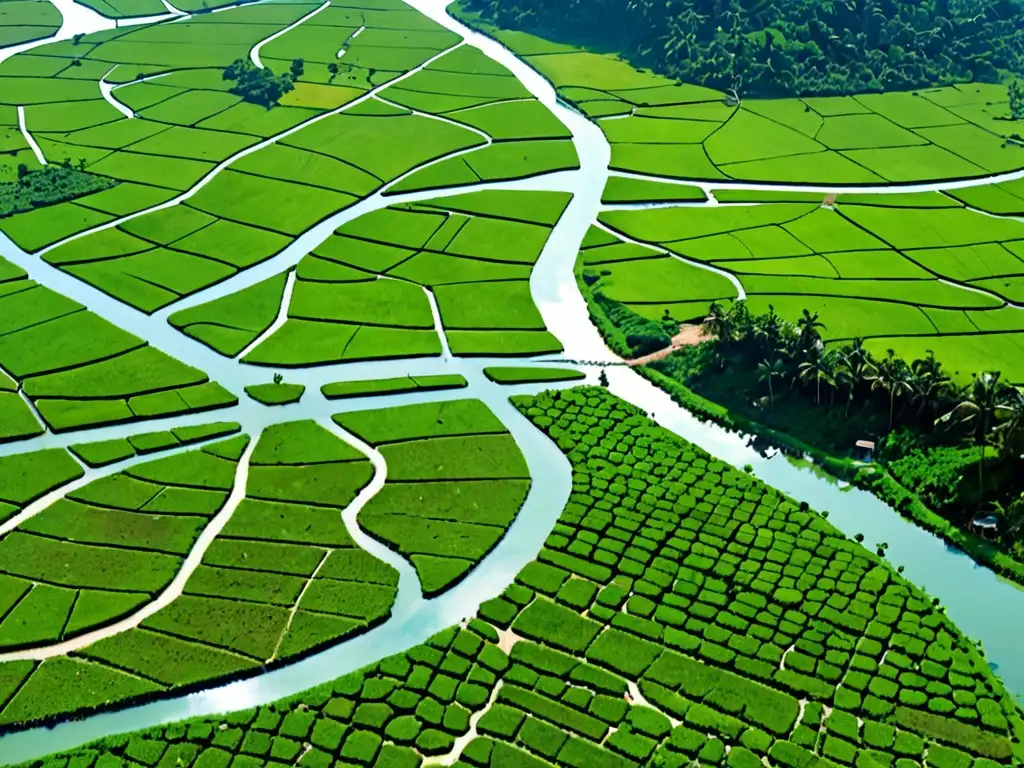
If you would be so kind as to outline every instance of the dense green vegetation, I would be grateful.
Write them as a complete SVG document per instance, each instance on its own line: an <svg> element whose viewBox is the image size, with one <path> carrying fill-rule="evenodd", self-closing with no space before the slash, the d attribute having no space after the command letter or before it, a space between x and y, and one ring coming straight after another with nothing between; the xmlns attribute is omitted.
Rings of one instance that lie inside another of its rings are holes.
<svg viewBox="0 0 1024 768"><path fill-rule="evenodd" d="M506 29L519 30L589 49L618 53L639 69L647 67L680 80L722 89L735 87L744 94L763 96L843 93L908 89L973 80L995 82L1006 71L1024 73L1024 35L1016 21L1023 9L1017 1L917 4L898 2L873 2L862 5L824 4L794 0L750 6L737 2L697 2L674 5L645 2L637 4L611 0L598 4L554 2L550 0L464 0L463 9Z"/></svg>
<svg viewBox="0 0 1024 768"><path fill-rule="evenodd" d="M30 171L27 166L20 166L17 181L0 181L0 218L67 201L116 186L118 181L99 176L74 168L69 164L50 164L39 170Z"/></svg>
<svg viewBox="0 0 1024 768"><path fill-rule="evenodd" d="M386 379L357 380L329 383L321 387L321 393L328 399L341 399L355 397L373 396L415 391L425 391L466 387L468 383L462 374L437 374L439 375L410 376Z"/></svg>
<svg viewBox="0 0 1024 768"><path fill-rule="evenodd" d="M529 470L512 436L485 404L477 400L457 400L341 414L334 417L339 424L378 448L388 464L388 483L360 512L360 524L372 535L410 559L418 574L425 597L442 593L463 579L499 542L519 512L530 485Z"/></svg>
<svg viewBox="0 0 1024 768"><path fill-rule="evenodd" d="M574 465L574 494L536 560L528 564L501 596L483 603L477 618L439 633L424 643L286 701L218 718L191 721L109 739L33 766L156 765L295 764L307 768L353 763L381 768L414 768L438 761L464 768L636 768L641 765L675 768L695 764L755 768L765 759L783 768L866 766L994 768L1016 761L1020 716L979 653L931 600L880 559L840 534L821 518L657 426L602 390L589 388L522 398L517 404L558 443ZM476 735L458 747L455 739L469 732L472 716Z"/></svg>
<svg viewBox="0 0 1024 768"><path fill-rule="evenodd" d="M890 349L883 357L874 356L859 339L845 345L821 343L828 317L804 310L794 323L770 309L765 315L752 315L742 300L727 310L713 302L703 324L712 341L678 350L665 359L649 363L650 367L698 394L725 406L731 414L765 426L771 434L788 436L829 456L856 456L855 441L866 439L879 442L878 458L893 477L926 505L962 529L973 530L976 520L994 513L998 528L987 533L1020 560L1024 560L1024 504L1021 456L1024 451L1024 397L1019 388L1005 384L998 372L984 372L959 386L932 352L908 362ZM598 327L624 341L627 353L641 354L650 348L647 340L628 333L635 325L658 326L626 307L598 295L591 308L604 316ZM908 514L913 514L910 495L891 496L884 476L869 467L856 474L856 479Z"/></svg>
<svg viewBox="0 0 1024 768"><path fill-rule="evenodd" d="M184 585L185 593L135 627L43 662L0 662L4 696L0 722L6 725L67 715L132 699L244 675L367 630L389 616L398 583L394 570L356 546L339 514L374 475L369 460L330 431L312 421L276 424L263 430L252 452L245 495ZM150 600L176 572L196 536L221 511L236 482L236 467L250 440L245 435L136 465L81 486L0 540L4 574L0 574L5 619L0 624L0 644L9 648L67 639L131 613ZM9 484L14 505L37 495L78 466L62 451L0 460L4 478L22 478ZM183 442L224 430L220 424L179 430L172 437ZM158 434L130 438L132 449L140 451L162 441ZM94 448L83 453L99 459L103 449Z"/></svg>
<svg viewBox="0 0 1024 768"><path fill-rule="evenodd" d="M249 59L236 59L223 71L223 78L234 83L230 92L241 97L244 101L270 108L276 105L285 94L294 90L293 73L277 75L269 68L259 68Z"/></svg>
<svg viewBox="0 0 1024 768"><path fill-rule="evenodd" d="M305 386L300 384L290 384L275 380L271 383L252 385L245 387L246 394L253 399L265 405L281 405L298 402L301 398L305 391Z"/></svg>

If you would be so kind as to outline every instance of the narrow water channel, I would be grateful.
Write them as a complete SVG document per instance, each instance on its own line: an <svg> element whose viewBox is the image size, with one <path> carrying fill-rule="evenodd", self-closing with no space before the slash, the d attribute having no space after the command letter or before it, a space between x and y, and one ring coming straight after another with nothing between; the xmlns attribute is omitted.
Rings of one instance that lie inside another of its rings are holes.
<svg viewBox="0 0 1024 768"><path fill-rule="evenodd" d="M238 420L251 435L267 424L299 418L321 418L338 411L462 397L482 398L509 428L526 459L534 482L522 512L496 549L459 586L432 600L401 594L391 619L372 631L302 660L247 680L57 726L11 734L0 739L0 761L10 764L69 748L97 738L189 717L227 712L290 696L421 642L430 635L476 612L479 603L499 593L538 551L570 494L571 472L565 456L506 400L515 391L537 391L543 387L499 388L482 378L482 360L440 359L360 363L290 372L286 379L311 387L302 403L274 410L246 402L228 410L147 423L146 428L227 419ZM662 425L733 465L752 465L755 476L815 508L830 511L830 521L849 535L864 533L867 543L889 542L888 560L906 567L906 576L942 601L951 617L970 636L983 642L988 657L1013 692L1024 693L1024 654L1018 654L1019 637L1024 633L1024 593L913 525L870 494L844 489L806 468L797 468L780 455L767 459L748 446L744 437L701 422L629 367L608 368L610 391L653 415ZM591 323L572 271L581 240L599 211L601 194L609 173L610 148L599 127L558 101L553 86L497 42L471 31L445 14L445 0L407 0L408 4L460 35L510 71L571 130L581 164L579 171L559 175L558 185L575 195L540 256L531 279L531 291L549 329L563 342L566 358L613 362L614 358ZM314 388L327 381L404 375L410 373L463 373L471 383L468 389L327 403ZM181 349L181 358L198 365L232 388L269 377L269 373L227 360L187 339L154 317L135 330L172 354ZM305 234L287 258L247 272L247 285L278 272L325 233ZM83 284L63 273L43 269L36 278L52 288L81 295ZM100 314L132 323L139 314L103 296ZM89 439L103 439L141 431L137 424L90 431ZM68 444L69 437L49 435L18 447ZM230 281L203 294L202 302L239 288L240 284ZM348 218L381 205L379 201L349 209ZM13 246L0 235L0 250L6 254ZM21 252L15 262L39 261ZM446 190L434 190L429 197L444 197Z"/></svg>

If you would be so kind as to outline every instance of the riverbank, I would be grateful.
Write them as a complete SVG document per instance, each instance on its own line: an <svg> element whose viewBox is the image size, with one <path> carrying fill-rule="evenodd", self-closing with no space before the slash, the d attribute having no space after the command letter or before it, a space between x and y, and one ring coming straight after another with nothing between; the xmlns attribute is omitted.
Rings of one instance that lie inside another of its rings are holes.
<svg viewBox="0 0 1024 768"><path fill-rule="evenodd" d="M903 486L879 463L868 464L832 453L788 433L735 413L719 403L695 392L669 376L645 364L636 368L639 373L670 395L675 402L697 416L739 433L756 436L767 441L787 454L808 459L838 480L845 481L874 494L905 518L943 539L947 544L962 550L977 563L1024 587L1024 564L982 536L963 530L932 510L915 494ZM593 324L603 336L610 348L628 357L629 349L622 333L605 315L577 270L579 287L586 297Z"/></svg>

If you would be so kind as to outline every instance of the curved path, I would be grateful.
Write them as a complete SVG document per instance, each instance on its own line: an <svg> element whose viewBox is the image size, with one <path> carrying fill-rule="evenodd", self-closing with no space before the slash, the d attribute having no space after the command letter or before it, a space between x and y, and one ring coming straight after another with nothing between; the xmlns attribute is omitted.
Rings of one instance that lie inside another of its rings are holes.
<svg viewBox="0 0 1024 768"><path fill-rule="evenodd" d="M313 10L290 25L267 37L254 45L250 52L250 60L259 69L265 68L260 57L260 52L265 45L281 37L328 8L331 4L331 0L326 0L323 4Z"/></svg>
<svg viewBox="0 0 1024 768"><path fill-rule="evenodd" d="M86 5L70 0L48 0L55 6L62 16L62 25L53 36L11 46L0 48L0 63L14 56L51 43L68 40L78 35L84 35L112 29L158 23L182 18L182 12L177 10L155 16L115 19L105 17Z"/></svg>
<svg viewBox="0 0 1024 768"><path fill-rule="evenodd" d="M171 582L152 600L122 619L62 642L27 648L0 654L0 663L11 661L38 660L62 656L138 626L145 620L181 596L186 584L200 564L207 550L226 525L245 496L250 458L258 440L251 438L237 465L232 490L221 509L202 530ZM66 486L62 490L66 493L72 490Z"/></svg>
<svg viewBox="0 0 1024 768"><path fill-rule="evenodd" d="M506 400L509 395L552 388L548 385L501 388L486 381L481 368L498 360L422 359L336 365L291 372L288 378L311 388L303 402L271 410L248 402L210 414L192 414L147 422L145 430L228 418L240 421L251 435L268 424L314 417L344 439L325 414L476 396L488 404L508 428L525 456L533 482L524 507L504 538L464 582L435 599L423 600L410 564L393 560L400 573L399 598L390 620L366 634L263 675L196 693L63 724L53 729L35 729L3 737L4 760L14 762L72 746L94 738L192 716L241 709L298 692L406 648L475 612L481 601L499 593L539 550L571 491L571 474L567 458ZM734 465L751 464L755 475L819 509L832 509L831 521L847 532L859 531L892 542L889 559L907 564L906 576L938 593L965 631L983 637L1011 687L1024 691L1024 663L1016 649L1016 639L1024 630L1024 611L1007 618L1006 606L1021 604L1021 593L998 582L991 573L947 552L942 542L899 518L875 497L857 491L847 493L787 463L781 456L761 457L742 436L701 423L633 369L618 365L607 370L611 392L653 414L663 425ZM574 255L601 207L600 197L609 173L610 148L599 127L560 102L550 84L497 42L469 30L444 12L444 0L408 0L409 4L457 34L508 69L569 128L581 162L581 169L525 180L409 194L355 204L332 222L349 219L383 206L484 189L558 189L574 195L539 257L530 281L531 291L549 330L563 342L565 358L618 362L594 328L573 276ZM0 240L0 250L42 283L85 302L92 310L205 371L230 388L270 377L268 371L238 364L171 330L165 321L169 313L238 291L295 265L318 235L322 241L330 232L318 232L299 245L246 272L203 291L150 318L134 311ZM329 403L316 389L320 383L410 374L461 372L470 381L468 389L363 398ZM1022 171L988 179L878 188L821 187L821 192L897 193L961 188L1024 176ZM137 424L35 438L14 445L18 448L52 446L137 433ZM704 187L809 191L807 186L670 181ZM354 520L370 492L353 512L346 511L346 524L365 539ZM999 626L992 630L992 604L1001 606ZM387 468L375 461L374 487ZM374 452L367 446L356 446L374 461ZM0 446L0 455L16 452L9 446Z"/></svg>

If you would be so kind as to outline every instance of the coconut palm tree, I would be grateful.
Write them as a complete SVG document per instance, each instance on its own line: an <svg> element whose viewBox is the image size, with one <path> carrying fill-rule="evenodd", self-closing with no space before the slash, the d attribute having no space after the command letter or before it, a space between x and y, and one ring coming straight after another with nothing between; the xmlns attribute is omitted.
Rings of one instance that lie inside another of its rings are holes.
<svg viewBox="0 0 1024 768"><path fill-rule="evenodd" d="M1004 396L997 410L996 416L999 422L993 429L993 435L1001 455L1006 459L1012 461L1019 460L1024 452L1024 393L1013 387L1007 387L1004 391Z"/></svg>
<svg viewBox="0 0 1024 768"><path fill-rule="evenodd" d="M806 351L818 345L821 339L820 330L826 328L825 324L819 321L819 313L816 312L812 313L808 310L804 309L800 318L799 317L796 324L799 331L799 339L798 341L800 348Z"/></svg>
<svg viewBox="0 0 1024 768"><path fill-rule="evenodd" d="M857 386L861 379L855 375L848 363L844 354L840 351L837 356L837 362L834 372L834 385L838 391L845 393L845 398L844 419L848 419L850 408L854 400Z"/></svg>
<svg viewBox="0 0 1024 768"><path fill-rule="evenodd" d="M723 309L721 305L716 301L711 304L707 315L702 324L702 328L706 333L715 337L721 344L726 344L732 339L733 333L733 324L728 311Z"/></svg>
<svg viewBox="0 0 1024 768"><path fill-rule="evenodd" d="M772 361L764 360L758 364L757 371L758 380L762 383L767 383L769 394L769 409L773 408L774 396L773 381L777 378L782 378L785 374L785 368L781 359L775 356Z"/></svg>
<svg viewBox="0 0 1024 768"><path fill-rule="evenodd" d="M953 388L952 380L942 369L942 363L936 360L932 350L928 350L925 357L914 360L911 364L911 369L914 375L913 384L915 388L911 398L918 403L918 417L923 418L926 414L929 421L934 420L934 412L937 406L948 397Z"/></svg>
<svg viewBox="0 0 1024 768"><path fill-rule="evenodd" d="M800 363L798 369L798 378L805 383L814 380L816 390L815 403L821 405L821 385L823 381L830 386L834 386L835 382L833 371L833 365L832 356L826 353L815 352L808 359Z"/></svg>
<svg viewBox="0 0 1024 768"><path fill-rule="evenodd" d="M760 351L765 354L771 354L778 350L782 342L784 322L776 312L773 305L769 305L769 310L766 314L758 316L754 321L752 330L755 341Z"/></svg>
<svg viewBox="0 0 1024 768"><path fill-rule="evenodd" d="M889 394L889 421L888 430L892 431L894 420L894 407L896 399L910 393L912 389L910 371L905 361L897 357L893 349L889 349L885 358L875 363L872 369L866 374L866 380L871 382L871 391L882 390Z"/></svg>
<svg viewBox="0 0 1024 768"><path fill-rule="evenodd" d="M978 469L979 473L979 493L984 499L984 452L986 444L990 438L990 429L1007 406L1003 399L1005 388L1000 384L1000 372L986 372L974 378L972 384L961 393L961 400L947 413L935 421L935 425L947 428L962 428L970 431L979 449Z"/></svg>

